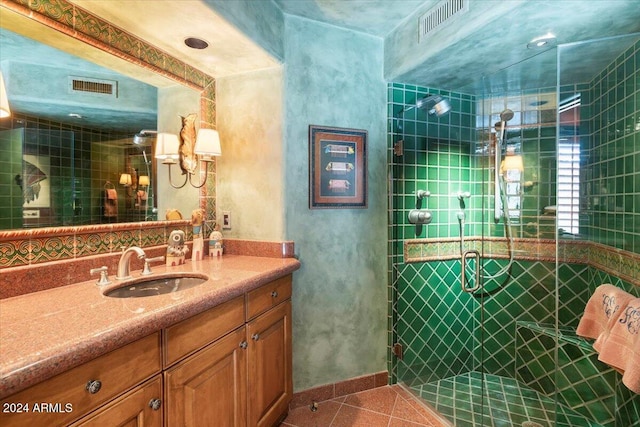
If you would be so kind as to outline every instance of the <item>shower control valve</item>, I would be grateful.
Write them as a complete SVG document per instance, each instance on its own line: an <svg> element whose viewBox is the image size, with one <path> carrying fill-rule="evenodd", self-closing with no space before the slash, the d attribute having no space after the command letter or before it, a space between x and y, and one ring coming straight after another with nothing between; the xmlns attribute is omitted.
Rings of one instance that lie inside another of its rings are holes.
<svg viewBox="0 0 640 427"><path fill-rule="evenodd" d="M465 198L469 198L471 197L471 193L469 191L463 192L461 191L456 194L457 198L461 201L465 199Z"/></svg>
<svg viewBox="0 0 640 427"><path fill-rule="evenodd" d="M421 225L424 224L429 224L432 220L432 214L429 210L425 209L414 209L409 212L408 219L411 224Z"/></svg>
<svg viewBox="0 0 640 427"><path fill-rule="evenodd" d="M432 194L429 191L425 190L417 190L416 192L416 196L418 199L422 199L426 197L428 197Z"/></svg>

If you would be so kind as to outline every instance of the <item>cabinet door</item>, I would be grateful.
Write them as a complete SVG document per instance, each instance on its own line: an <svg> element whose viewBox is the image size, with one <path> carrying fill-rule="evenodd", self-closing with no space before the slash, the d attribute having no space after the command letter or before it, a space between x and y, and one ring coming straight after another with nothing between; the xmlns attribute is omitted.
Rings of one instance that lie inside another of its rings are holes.
<svg viewBox="0 0 640 427"><path fill-rule="evenodd" d="M101 409L79 421L72 427L103 427L108 426L131 427L162 427L162 398L163 394L162 385L162 379L159 374L158 376L142 385Z"/></svg>
<svg viewBox="0 0 640 427"><path fill-rule="evenodd" d="M288 406L292 397L292 358L291 335L291 301L287 300L247 324L247 331L249 346L249 373L248 426L273 426L288 410Z"/></svg>
<svg viewBox="0 0 640 427"><path fill-rule="evenodd" d="M165 415L168 427L199 427L203 426L232 427L246 426L246 399L247 387L246 360L247 356L245 327L237 329L176 365L165 373L166 400Z"/></svg>

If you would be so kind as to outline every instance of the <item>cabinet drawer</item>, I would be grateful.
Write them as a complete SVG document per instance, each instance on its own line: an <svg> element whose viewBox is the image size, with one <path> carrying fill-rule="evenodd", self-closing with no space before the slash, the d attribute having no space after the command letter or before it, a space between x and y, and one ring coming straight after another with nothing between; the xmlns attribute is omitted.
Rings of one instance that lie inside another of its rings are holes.
<svg viewBox="0 0 640 427"><path fill-rule="evenodd" d="M4 409L8 405L28 405L28 412L18 413L1 413L0 422L4 427L32 425L36 426L54 426L65 425L89 412L114 397L157 373L161 370L160 338L158 332L111 352L4 399L1 404ZM92 381L97 390L92 393L87 388Z"/></svg>
<svg viewBox="0 0 640 427"><path fill-rule="evenodd" d="M112 426L145 427L161 427L163 424L163 412L162 403L163 392L161 374L157 376L124 395L109 403L104 407L85 417L71 426L74 427L97 427Z"/></svg>
<svg viewBox="0 0 640 427"><path fill-rule="evenodd" d="M259 288L247 293L247 321L262 313L268 310L291 297L292 291L292 276L288 275L264 285Z"/></svg>
<svg viewBox="0 0 640 427"><path fill-rule="evenodd" d="M188 355L212 342L244 324L244 296L240 296L174 325L164 330L165 367L169 366Z"/></svg>

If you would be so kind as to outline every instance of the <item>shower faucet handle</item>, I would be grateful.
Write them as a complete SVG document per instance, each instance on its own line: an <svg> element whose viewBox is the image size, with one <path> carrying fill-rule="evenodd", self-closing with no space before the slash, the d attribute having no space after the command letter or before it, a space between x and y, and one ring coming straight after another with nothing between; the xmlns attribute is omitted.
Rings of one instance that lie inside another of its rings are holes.
<svg viewBox="0 0 640 427"><path fill-rule="evenodd" d="M425 190L417 190L416 192L416 196L418 199L422 199L426 197L428 197L432 194L429 191Z"/></svg>
<svg viewBox="0 0 640 427"><path fill-rule="evenodd" d="M461 191L456 194L457 198L461 201L465 199L465 198L469 198L471 197L471 193L468 191L463 192Z"/></svg>

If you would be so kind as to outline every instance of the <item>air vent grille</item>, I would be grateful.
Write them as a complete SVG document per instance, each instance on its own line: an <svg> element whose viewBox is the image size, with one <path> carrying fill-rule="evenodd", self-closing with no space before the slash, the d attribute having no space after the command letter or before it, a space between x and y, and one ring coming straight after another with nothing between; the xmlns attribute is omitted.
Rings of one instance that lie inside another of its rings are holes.
<svg viewBox="0 0 640 427"><path fill-rule="evenodd" d="M419 42L422 42L427 36L431 35L442 28L444 25L449 23L454 17L459 16L467 12L469 8L469 0L444 0L429 10L419 18Z"/></svg>
<svg viewBox="0 0 640 427"><path fill-rule="evenodd" d="M69 76L69 86L71 93L80 92L97 94L117 97L117 81L81 77L73 76Z"/></svg>

